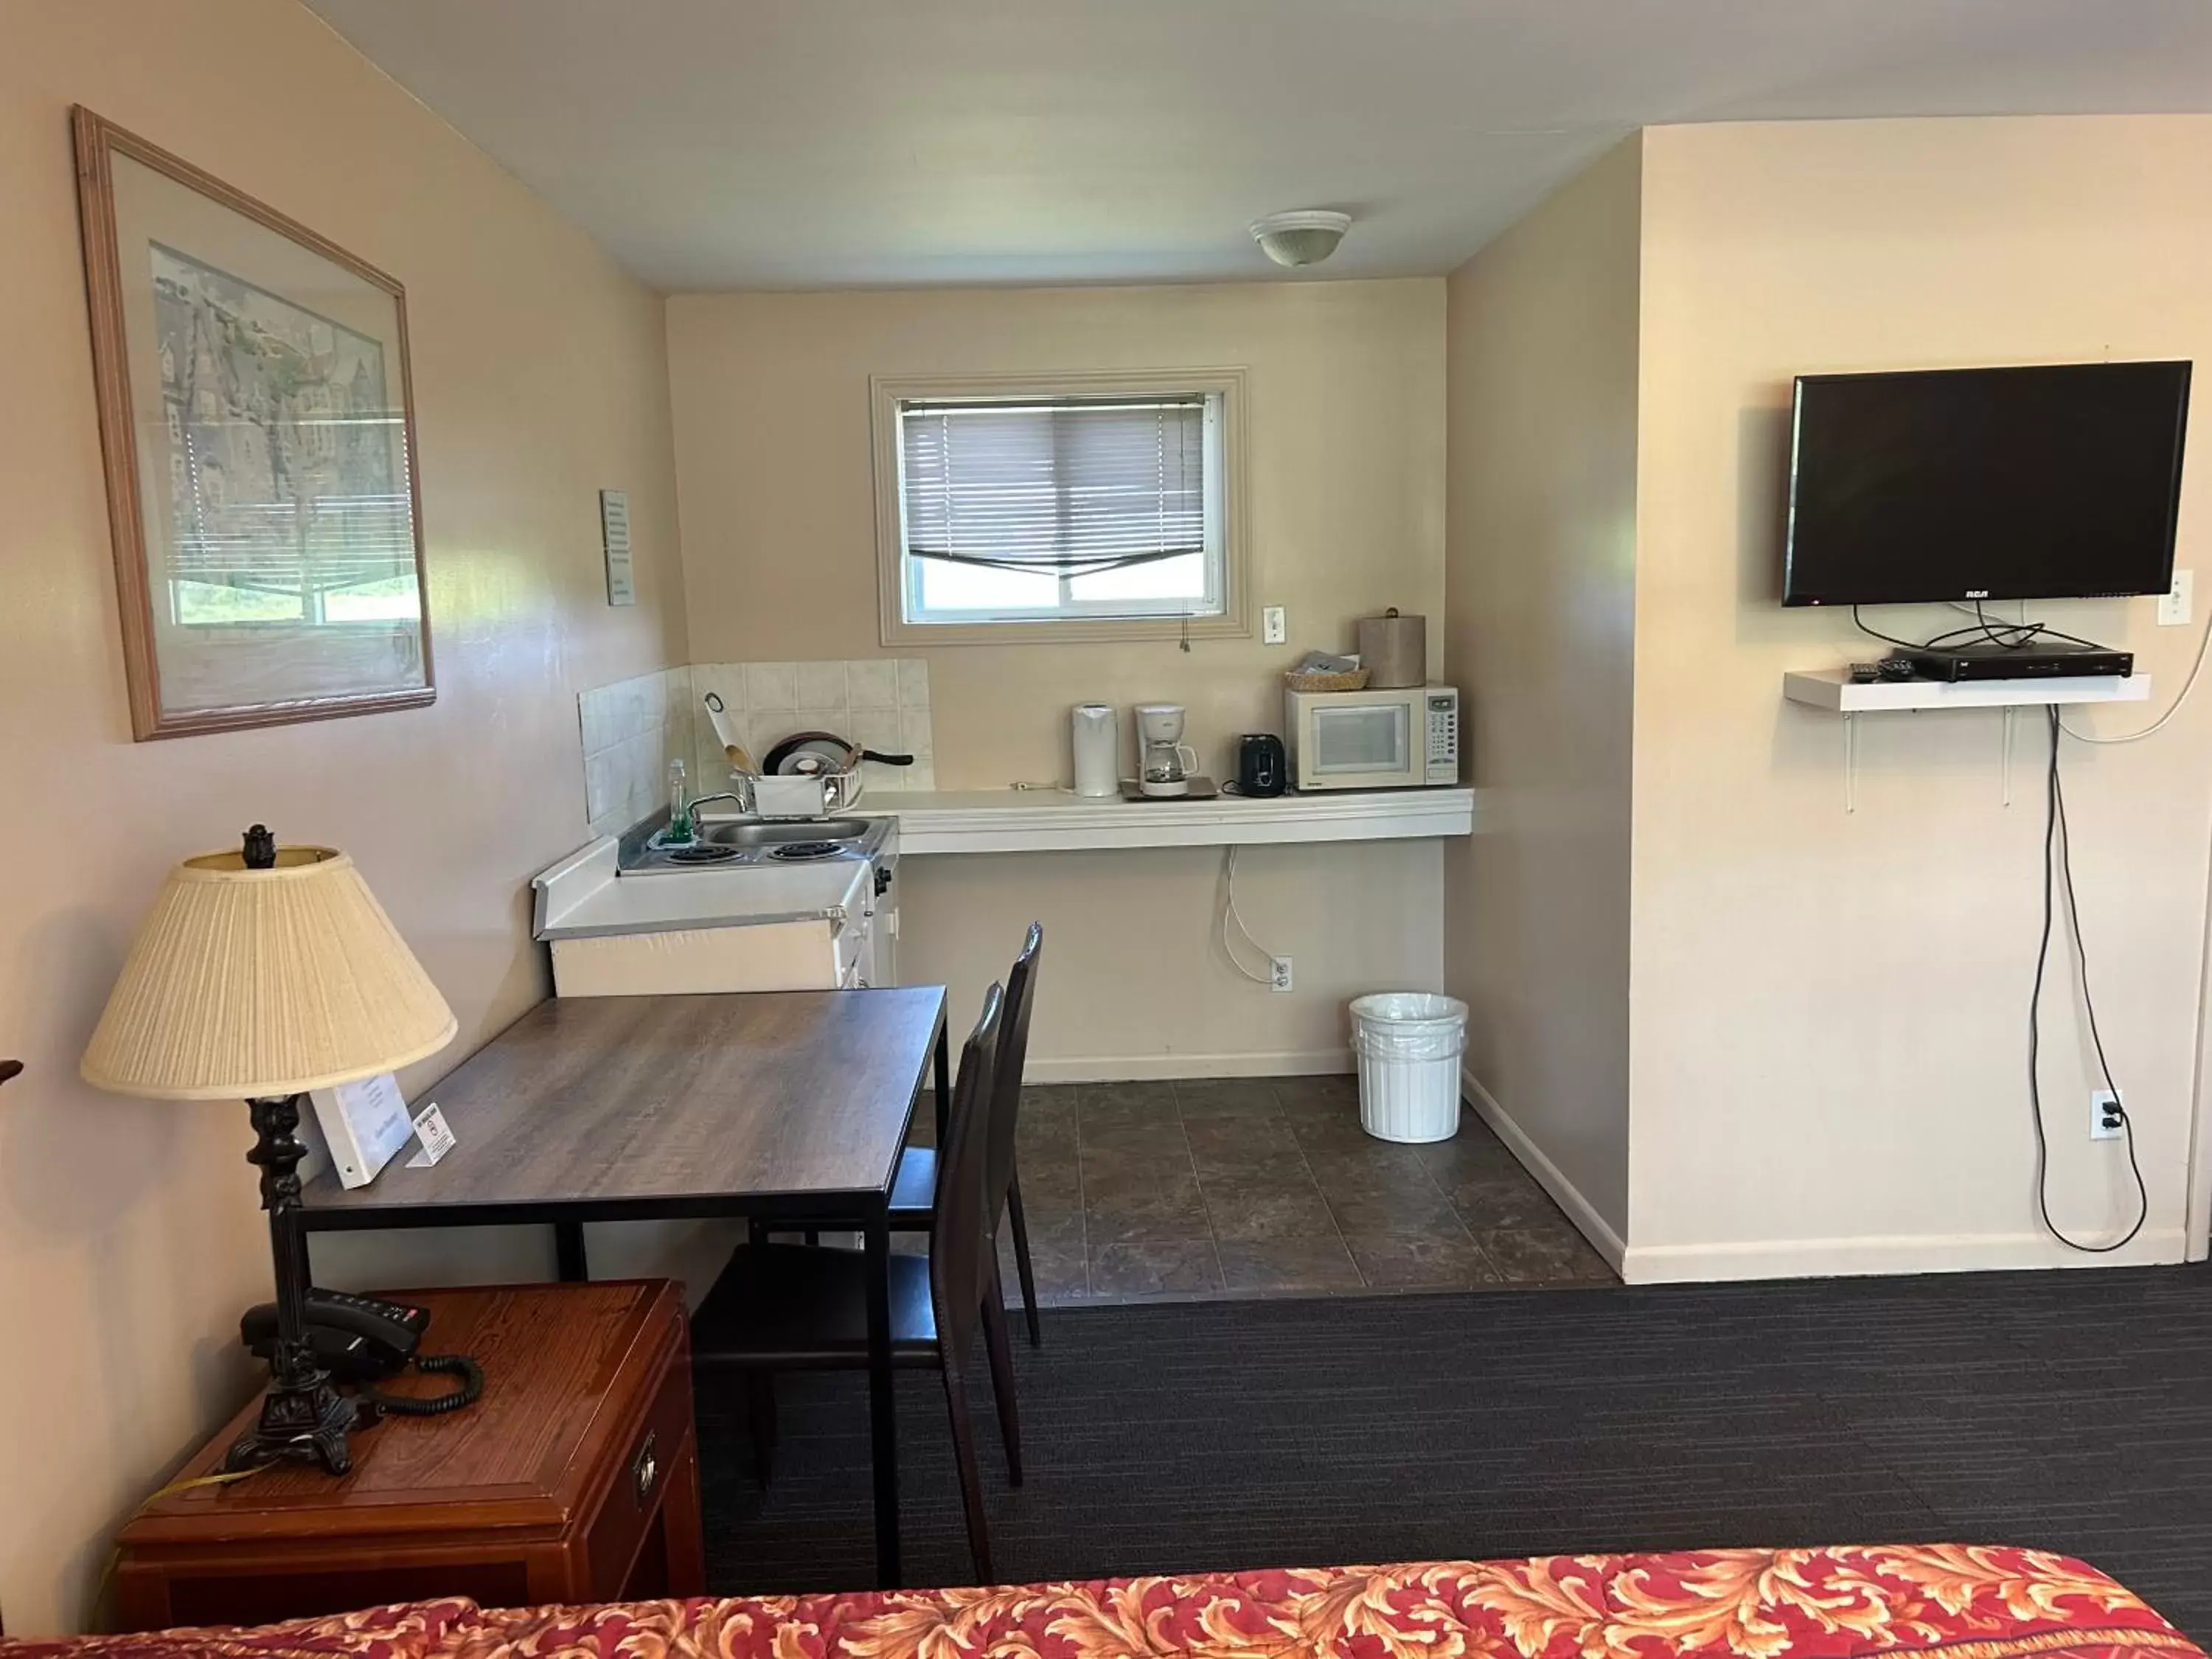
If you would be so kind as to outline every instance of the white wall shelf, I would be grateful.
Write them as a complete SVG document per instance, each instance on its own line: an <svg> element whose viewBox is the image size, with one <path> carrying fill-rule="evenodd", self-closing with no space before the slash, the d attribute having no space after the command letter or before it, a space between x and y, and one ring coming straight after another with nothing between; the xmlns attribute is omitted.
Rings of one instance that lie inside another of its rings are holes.
<svg viewBox="0 0 2212 1659"><path fill-rule="evenodd" d="M1432 787L1395 791L1147 802L1082 799L1060 791L1000 791L869 793L856 810L860 815L896 814L902 856L1194 846L1253 845L1465 836L1475 829L1477 792L1470 787Z"/></svg>
<svg viewBox="0 0 2212 1659"><path fill-rule="evenodd" d="M1855 813L1858 716L1868 714L1972 708L2002 709L2001 796L2004 805L2012 805L2012 764L2016 714L2021 708L2091 704L2142 702L2149 698L2152 683L2148 674L1949 682L1919 681L1854 683L1846 669L1785 672L1783 689L1786 701L1843 715L1844 809Z"/></svg>
<svg viewBox="0 0 2212 1659"><path fill-rule="evenodd" d="M1923 681L1852 683L1846 670L1785 672L1783 691L1787 701L1844 714L1879 712L2144 702L2151 693L2151 676L2143 675L1941 682Z"/></svg>

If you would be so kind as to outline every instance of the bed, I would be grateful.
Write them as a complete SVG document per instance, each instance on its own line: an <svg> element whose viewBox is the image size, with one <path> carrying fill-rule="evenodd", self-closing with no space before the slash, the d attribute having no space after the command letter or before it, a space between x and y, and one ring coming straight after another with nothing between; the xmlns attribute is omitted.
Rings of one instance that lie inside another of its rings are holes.
<svg viewBox="0 0 2212 1659"><path fill-rule="evenodd" d="M203 1629L52 1640L0 1641L0 1659L269 1659L282 1656L354 1656L360 1659L520 1659L568 1654L640 1659L957 1659L963 1655L1100 1659L1116 1655L1339 1656L1357 1659L1840 1659L1841 1656L1940 1653L1947 1659L2204 1659L2198 1648L2121 1585L2083 1562L2026 1548L1958 1545L1896 1545L1538 1558L1163 1576L1000 1587L493 1609L457 1597L251 1629Z"/></svg>

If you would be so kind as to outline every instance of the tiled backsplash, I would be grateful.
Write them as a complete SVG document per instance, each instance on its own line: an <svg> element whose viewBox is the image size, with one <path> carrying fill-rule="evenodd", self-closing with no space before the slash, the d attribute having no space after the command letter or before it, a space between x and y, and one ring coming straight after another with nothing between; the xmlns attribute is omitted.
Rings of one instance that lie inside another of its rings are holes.
<svg viewBox="0 0 2212 1659"><path fill-rule="evenodd" d="M715 793L729 787L730 770L702 700L709 690L721 695L730 720L757 763L775 743L799 730L825 730L878 751L912 753L916 762L910 769L864 763L864 781L872 790L927 790L935 788L927 667L922 660L876 659L849 662L706 664L669 669L584 691L578 698L587 815L592 835L618 834L665 802L667 760L684 757L693 795Z"/></svg>
<svg viewBox="0 0 2212 1659"><path fill-rule="evenodd" d="M652 811L666 799L666 762L680 755L691 765L691 669L678 666L584 691L578 697L587 817L592 835L618 834Z"/></svg>
<svg viewBox="0 0 2212 1659"><path fill-rule="evenodd" d="M729 769L702 700L709 690L720 694L727 717L757 763L781 738L804 730L825 730L879 752L913 754L915 764L907 769L864 763L863 779L870 790L928 790L935 788L927 665L922 660L878 659L848 661L697 664L691 666L693 770L702 793L725 787Z"/></svg>

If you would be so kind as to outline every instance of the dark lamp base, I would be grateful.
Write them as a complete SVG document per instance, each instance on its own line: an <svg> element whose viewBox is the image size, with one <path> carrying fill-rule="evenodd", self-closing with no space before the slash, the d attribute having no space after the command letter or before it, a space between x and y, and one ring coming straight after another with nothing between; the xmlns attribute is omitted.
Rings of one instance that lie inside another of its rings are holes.
<svg viewBox="0 0 2212 1659"><path fill-rule="evenodd" d="M231 1448L225 1468L234 1472L274 1461L312 1461L335 1475L350 1469L347 1435L365 1422L360 1405L339 1393L317 1359L307 1334L304 1310L310 1285L304 1238L296 1224L301 1188L296 1170L307 1151L295 1134L305 1095L255 1097L248 1103L258 1139L246 1158L261 1170L261 1200L269 1218L278 1321L269 1385L258 1425Z"/></svg>
<svg viewBox="0 0 2212 1659"><path fill-rule="evenodd" d="M259 1422L232 1444L223 1463L227 1473L252 1469L276 1462L296 1461L316 1463L333 1475L345 1475L351 1467L347 1436L356 1427L364 1426L358 1402L343 1395L325 1378L307 1386L291 1388L274 1383L264 1397Z"/></svg>

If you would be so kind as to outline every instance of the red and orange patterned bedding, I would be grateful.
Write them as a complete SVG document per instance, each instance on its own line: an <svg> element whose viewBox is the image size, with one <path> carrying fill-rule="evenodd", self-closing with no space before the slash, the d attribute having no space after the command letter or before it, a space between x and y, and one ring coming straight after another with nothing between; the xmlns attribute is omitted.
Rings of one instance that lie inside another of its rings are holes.
<svg viewBox="0 0 2212 1659"><path fill-rule="evenodd" d="M358 1659L545 1659L568 1654L605 1659L948 1659L991 1655L1007 1659L1108 1659L1111 1656L1343 1656L1345 1659L1799 1659L1941 1652L1946 1658L2204 1659L2199 1650L2126 1589L2086 1564L2039 1551L1993 1547L1919 1545L1612 1555L1169 1576L1021 1586L492 1610L455 1598L243 1631L198 1630L52 1641L0 1642L0 1659L282 1659L282 1656L352 1656Z"/></svg>

